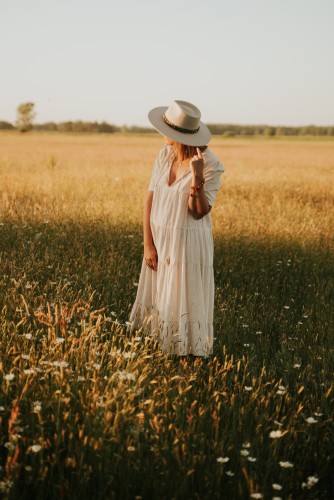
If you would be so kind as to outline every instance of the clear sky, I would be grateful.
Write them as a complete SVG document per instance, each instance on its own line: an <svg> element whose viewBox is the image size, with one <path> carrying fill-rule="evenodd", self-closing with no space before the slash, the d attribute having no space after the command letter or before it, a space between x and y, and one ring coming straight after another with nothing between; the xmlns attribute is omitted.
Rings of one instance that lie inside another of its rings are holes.
<svg viewBox="0 0 334 500"><path fill-rule="evenodd" d="M126 124L149 125L147 113L152 107L167 105L174 99L189 100L201 108L203 122L286 125L334 125L334 0L168 0L0 0L0 119L15 122L17 105L28 100L36 103L36 122L73 120L106 121L119 125Z"/></svg>

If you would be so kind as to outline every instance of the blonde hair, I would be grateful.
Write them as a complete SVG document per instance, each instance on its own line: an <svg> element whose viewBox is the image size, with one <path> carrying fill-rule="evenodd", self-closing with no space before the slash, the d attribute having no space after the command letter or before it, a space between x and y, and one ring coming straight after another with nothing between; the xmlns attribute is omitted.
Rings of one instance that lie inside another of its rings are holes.
<svg viewBox="0 0 334 500"><path fill-rule="evenodd" d="M178 158L179 156L183 159L181 161L186 160L184 159L192 158L196 153L197 155L196 146L191 146L180 143L175 142L174 145L174 150ZM202 152L206 150L208 146L206 145L204 146L197 146L201 151Z"/></svg>

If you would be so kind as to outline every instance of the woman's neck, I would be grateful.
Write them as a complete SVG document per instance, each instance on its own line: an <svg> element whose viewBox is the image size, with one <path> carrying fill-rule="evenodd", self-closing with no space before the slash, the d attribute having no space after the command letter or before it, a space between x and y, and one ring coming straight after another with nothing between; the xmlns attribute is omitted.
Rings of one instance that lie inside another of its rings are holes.
<svg viewBox="0 0 334 500"><path fill-rule="evenodd" d="M182 149L177 147L175 147L175 155L177 162L181 163L184 159Z"/></svg>

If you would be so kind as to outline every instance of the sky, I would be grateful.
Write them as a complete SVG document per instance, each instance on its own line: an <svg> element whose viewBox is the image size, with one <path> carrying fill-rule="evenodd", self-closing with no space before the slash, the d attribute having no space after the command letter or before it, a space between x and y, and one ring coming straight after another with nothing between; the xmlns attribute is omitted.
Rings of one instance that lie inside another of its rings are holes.
<svg viewBox="0 0 334 500"><path fill-rule="evenodd" d="M36 106L36 123L71 120L104 121L119 125L149 125L147 112L155 106L168 106L175 98L190 101L199 107L204 123L219 123L287 125L334 125L334 0L64 0L0 0L0 120L15 122L17 105L31 100Z"/></svg>

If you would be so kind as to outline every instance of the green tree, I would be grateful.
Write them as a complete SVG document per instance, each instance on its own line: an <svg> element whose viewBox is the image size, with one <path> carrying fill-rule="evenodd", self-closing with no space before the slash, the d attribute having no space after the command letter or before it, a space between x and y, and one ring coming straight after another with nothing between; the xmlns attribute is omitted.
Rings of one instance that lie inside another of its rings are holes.
<svg viewBox="0 0 334 500"><path fill-rule="evenodd" d="M16 123L17 129L21 132L26 132L32 129L34 119L36 115L35 110L35 104L32 102L21 103L17 108L17 118Z"/></svg>
<svg viewBox="0 0 334 500"><path fill-rule="evenodd" d="M0 121L0 130L12 129L14 128L12 124L8 122L4 121Z"/></svg>

